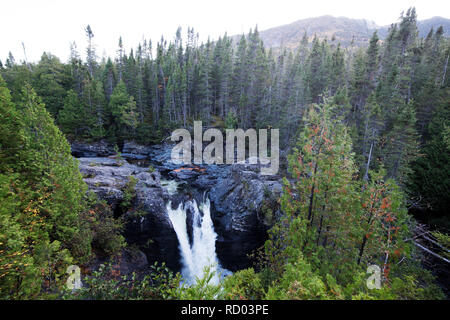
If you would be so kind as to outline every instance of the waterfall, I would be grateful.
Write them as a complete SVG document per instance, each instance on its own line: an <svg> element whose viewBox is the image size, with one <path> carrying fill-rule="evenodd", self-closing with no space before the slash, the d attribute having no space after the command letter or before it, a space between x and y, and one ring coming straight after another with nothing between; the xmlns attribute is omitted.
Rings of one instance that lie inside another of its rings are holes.
<svg viewBox="0 0 450 320"><path fill-rule="evenodd" d="M214 228L210 213L210 202L207 197L200 205L200 209L195 200L193 200L179 205L177 209L172 209L170 201L167 205L167 212L177 236L183 265L181 272L184 280L189 284L195 283L196 279L203 277L205 267L210 267L210 270L214 272L214 276L211 280L210 284L217 284L222 276L229 273L229 271L221 268L216 254L215 242L217 237ZM187 210L189 207L193 211L192 240L191 246L187 229Z"/></svg>

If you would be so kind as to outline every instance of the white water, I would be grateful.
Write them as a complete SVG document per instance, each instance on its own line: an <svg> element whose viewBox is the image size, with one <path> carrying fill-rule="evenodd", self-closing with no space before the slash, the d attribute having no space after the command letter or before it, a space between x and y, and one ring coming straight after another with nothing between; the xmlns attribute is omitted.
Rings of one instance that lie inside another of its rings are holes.
<svg viewBox="0 0 450 320"><path fill-rule="evenodd" d="M163 189L167 190L167 191L169 195L173 195L177 193L179 183L177 181L173 180L169 180L161 179L160 182Z"/></svg>
<svg viewBox="0 0 450 320"><path fill-rule="evenodd" d="M195 283L197 278L203 278L205 267L209 267L211 272L214 272L213 278L211 279L210 284L218 284L221 276L229 273L229 271L220 267L215 249L215 243L217 236L214 229L210 214L210 201L207 199L201 204L199 209L195 200L187 202L184 207L181 203L178 208L173 211L170 201L167 205L167 211L179 241L179 247L183 263L182 273L183 279L189 284ZM189 206L193 209L193 237L192 246L190 245L187 230L186 208ZM203 212L203 218L201 215L200 210Z"/></svg>

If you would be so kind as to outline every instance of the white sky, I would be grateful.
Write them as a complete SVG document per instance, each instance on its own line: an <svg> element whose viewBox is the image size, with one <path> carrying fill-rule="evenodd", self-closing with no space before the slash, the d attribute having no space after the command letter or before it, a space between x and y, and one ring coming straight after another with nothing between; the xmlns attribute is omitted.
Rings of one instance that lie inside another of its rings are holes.
<svg viewBox="0 0 450 320"><path fill-rule="evenodd" d="M126 50L137 46L144 36L155 44L163 34L166 39L173 39L177 27L181 25L184 36L189 25L200 33L200 40L206 40L209 35L213 40L226 32L230 35L246 32L257 24L260 30L290 23L300 19L325 15L329 15L371 20L381 26L396 22L401 12L411 6L415 6L420 20L437 16L450 17L450 1L442 0L277 0L112 0L105 1L92 0L0 0L0 60L5 61L10 50L18 61L23 60L23 51L21 43L25 43L29 62L39 59L43 51L51 52L65 61L69 58L70 42L76 41L79 51L84 56L86 41L84 30L86 25L90 24L94 33L94 41L97 47L97 54L100 58L104 53L115 57L119 35L122 36Z"/></svg>

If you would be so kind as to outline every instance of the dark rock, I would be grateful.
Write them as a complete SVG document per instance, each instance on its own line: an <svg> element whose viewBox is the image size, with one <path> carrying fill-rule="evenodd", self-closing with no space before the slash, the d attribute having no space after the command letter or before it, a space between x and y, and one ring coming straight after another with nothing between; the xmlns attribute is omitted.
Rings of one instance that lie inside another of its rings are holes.
<svg viewBox="0 0 450 320"><path fill-rule="evenodd" d="M180 180L191 180L199 176L201 173L197 171L192 168L187 167L185 168L179 168L174 170L169 173L169 175Z"/></svg>
<svg viewBox="0 0 450 320"><path fill-rule="evenodd" d="M140 156L147 157L151 149L151 147L147 146L143 146L136 143L132 141L125 141L122 150L122 155L129 154L131 154Z"/></svg>
<svg viewBox="0 0 450 320"><path fill-rule="evenodd" d="M207 190L208 190L214 186L217 182L217 178L209 176L210 175L200 175L196 180L192 182L192 185L200 189Z"/></svg>
<svg viewBox="0 0 450 320"><path fill-rule="evenodd" d="M142 186L151 187L159 187L161 186L160 182L161 176L159 172L155 171L156 172L142 172L136 175L137 179L138 177L139 182L138 184L142 183L144 185ZM140 186L137 187L140 188Z"/></svg>
<svg viewBox="0 0 450 320"><path fill-rule="evenodd" d="M140 250L135 249L131 250L132 249L123 250L119 265L119 268L121 275L129 275L133 272L138 272L145 271L148 267L148 261L145 253Z"/></svg>
<svg viewBox="0 0 450 320"><path fill-rule="evenodd" d="M102 199L106 200L115 210L123 199L123 188L128 181L130 176L134 176L137 180L135 189L136 197L133 211L125 213L126 223L125 237L128 243L138 245L145 253L149 262L166 262L168 267L178 271L180 258L177 238L167 214L166 205L169 199L169 194L161 185L161 176L158 171L148 172L148 169L130 164L124 160L105 158L80 158L80 170L84 177L84 181L88 184L90 190L94 192Z"/></svg>
<svg viewBox="0 0 450 320"><path fill-rule="evenodd" d="M212 217L218 237L216 245L219 258L225 268L232 270L248 267L249 263L247 255L263 244L267 236L266 232L269 225L261 211L265 201L269 198L273 201L280 195L282 188L280 176L261 176L261 164L256 160L256 164L242 163L231 165L187 165L181 168L171 162L171 145L164 145L152 148L149 154L153 161L156 161L158 170L165 172L170 176L176 179L185 181L192 187L205 191L209 191L209 195L212 205ZM189 220L189 211L187 216Z"/></svg>
<svg viewBox="0 0 450 320"><path fill-rule="evenodd" d="M149 153L149 157L152 161L157 163L162 166L166 169L175 169L180 166L179 165L173 164L171 160L171 151L173 146L168 144L164 144L166 145L158 145L150 147Z"/></svg>
<svg viewBox="0 0 450 320"><path fill-rule="evenodd" d="M104 141L99 142L91 143L90 144L78 142L73 142L71 145L71 151L73 156L78 158L81 157L106 157L115 154L114 147L110 144Z"/></svg>
<svg viewBox="0 0 450 320"><path fill-rule="evenodd" d="M147 156L145 155L136 154L132 153L121 153L121 156L126 159L135 160L142 160L147 159Z"/></svg>
<svg viewBox="0 0 450 320"><path fill-rule="evenodd" d="M99 198L107 201L114 208L122 201L123 195L122 190L131 175L135 175L136 176L144 172L147 169L132 165L123 160L107 158L79 158L79 167L82 175L90 190L97 194ZM152 180L152 183L160 183L158 178L156 182ZM143 182L144 184L149 181L146 179ZM143 179L148 177L146 176L142 176Z"/></svg>
<svg viewBox="0 0 450 320"><path fill-rule="evenodd" d="M223 267L233 271L248 267L250 263L247 255L263 244L267 237L267 229L270 225L262 212L268 201L275 203L282 190L281 180L279 176L264 176L260 174L260 164L241 163L232 165L188 165L183 167L171 162L171 145L144 147L131 143L125 143L124 150L133 157L143 157L147 152L155 171L151 172L146 168L137 166L123 160L107 158L80 158L80 169L90 189L114 206L119 205L123 197L122 190L131 174L137 179L134 210L126 213L127 222L125 236L128 242L139 246L151 264L155 261L164 262L173 270L180 271L180 256L177 237L167 214L166 205L170 199L173 207L193 199L199 202L203 199L203 195L206 190L211 201L211 214L218 237L216 244L216 251ZM168 192L168 180L163 180L165 186L161 186L161 175L172 178L181 183L176 194ZM192 213L187 209L188 233L192 233ZM277 216L280 211L275 208L272 215Z"/></svg>
<svg viewBox="0 0 450 320"><path fill-rule="evenodd" d="M247 255L264 244L267 236L267 226L264 216L261 212L264 201L273 201L278 198L282 190L281 182L268 180L275 178L258 174L259 170L257 166L241 164L235 164L231 166L231 174L224 178L222 177L216 179L216 182L209 192L209 196L214 209L213 214L213 218L215 229L219 236L216 245L218 257L224 267L230 270L235 271L248 266L250 262Z"/></svg>
<svg viewBox="0 0 450 320"><path fill-rule="evenodd" d="M98 257L88 265L88 269L93 270L98 270L101 264L107 265L105 264L111 263L114 265L114 269L120 272L120 276L126 275L127 276L131 276L132 273L143 274L148 270L149 265L145 253L140 250L133 248L124 248L119 254L111 259L108 257Z"/></svg>
<svg viewBox="0 0 450 320"><path fill-rule="evenodd" d="M125 236L128 242L139 245L146 254L150 263L159 262L166 262L167 266L172 269L178 271L180 267L180 256L178 246L178 239L168 216L165 203L168 199L168 195L166 191L161 188L139 188L137 191L137 201L138 211L127 213L127 222Z"/></svg>

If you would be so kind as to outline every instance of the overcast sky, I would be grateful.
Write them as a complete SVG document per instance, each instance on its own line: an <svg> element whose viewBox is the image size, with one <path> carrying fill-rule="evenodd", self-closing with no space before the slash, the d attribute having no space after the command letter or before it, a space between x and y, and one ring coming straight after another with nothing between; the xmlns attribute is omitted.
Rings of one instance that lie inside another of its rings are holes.
<svg viewBox="0 0 450 320"><path fill-rule="evenodd" d="M200 40L205 40L209 35L213 40L226 32L230 35L246 32L257 24L260 30L290 23L300 19L325 15L329 15L371 20L380 25L386 25L397 21L401 12L411 6L415 6L420 20L436 16L450 17L450 1L440 0L316 0L160 0L110 0L106 1L94 0L12 0L0 2L0 60L4 61L11 50L17 61L23 60L22 41L25 45L29 61L35 61L39 59L43 51L51 52L65 61L69 58L70 42L75 41L80 52L84 55L86 43L84 28L89 23L92 28L98 56L115 55L119 36L122 36L127 52L145 37L155 43L163 34L166 39L172 39L178 26L181 26L185 35L188 26L192 26L200 35Z"/></svg>

